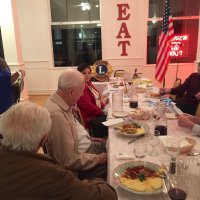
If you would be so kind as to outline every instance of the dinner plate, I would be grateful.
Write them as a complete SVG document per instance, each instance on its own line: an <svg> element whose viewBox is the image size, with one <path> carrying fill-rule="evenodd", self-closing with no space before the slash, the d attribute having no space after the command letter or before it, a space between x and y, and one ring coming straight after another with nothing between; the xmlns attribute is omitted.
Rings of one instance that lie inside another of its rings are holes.
<svg viewBox="0 0 200 200"><path fill-rule="evenodd" d="M156 186L156 183L151 183L150 189L151 187L152 189L152 191L145 191L147 189L144 189L144 191L139 191L139 190L133 189L133 185L127 182L123 182L122 177L122 176L128 167L129 168L136 167L145 166L145 168L147 168L153 171L158 172L162 169L160 166L154 163L149 162L137 161L130 161L121 164L117 167L114 170L113 174L114 180L117 185L123 189L132 193L134 193L144 195L151 195L161 193L163 189L163 183L162 178L160 181L159 179L159 183L161 181L162 183L159 184L161 184L160 187ZM141 188L139 189L142 190Z"/></svg>
<svg viewBox="0 0 200 200"><path fill-rule="evenodd" d="M114 127L114 129L118 130L118 133L123 136L126 137L132 138L144 135L147 133L148 133L149 129L149 126L147 124L138 122L130 121L126 122L125 122L117 124ZM126 124L132 124L130 123L135 123L140 126L141 126L141 129L139 129L138 133L132 133L134 134L127 133L124 131L123 130L123 125Z"/></svg>
<svg viewBox="0 0 200 200"><path fill-rule="evenodd" d="M141 109L140 108L136 109L133 109L130 113L131 118L137 120L148 120L150 117L150 111L145 109Z"/></svg>
<svg viewBox="0 0 200 200"><path fill-rule="evenodd" d="M111 114L115 117L121 117L121 118L129 116L129 113L125 111L116 111Z"/></svg>

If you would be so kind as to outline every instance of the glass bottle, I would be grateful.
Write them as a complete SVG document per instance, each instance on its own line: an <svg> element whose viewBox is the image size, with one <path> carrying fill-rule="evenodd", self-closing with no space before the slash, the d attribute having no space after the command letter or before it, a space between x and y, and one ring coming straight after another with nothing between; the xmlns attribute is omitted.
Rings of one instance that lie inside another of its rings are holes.
<svg viewBox="0 0 200 200"><path fill-rule="evenodd" d="M156 117L155 126L155 130L159 131L161 136L163 135L167 135L167 119L165 113L166 102L159 102L158 105L158 116Z"/></svg>
<svg viewBox="0 0 200 200"><path fill-rule="evenodd" d="M136 85L132 85L131 89L130 100L130 108L138 108L138 97L136 89Z"/></svg>

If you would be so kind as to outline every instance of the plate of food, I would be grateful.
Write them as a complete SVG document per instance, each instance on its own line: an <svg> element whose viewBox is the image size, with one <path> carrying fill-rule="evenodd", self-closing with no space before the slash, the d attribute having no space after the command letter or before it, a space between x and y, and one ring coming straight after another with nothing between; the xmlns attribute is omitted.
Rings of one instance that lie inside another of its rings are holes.
<svg viewBox="0 0 200 200"><path fill-rule="evenodd" d="M132 137L130 138L141 136L146 134L149 130L149 126L147 124L143 123L136 122L132 121L126 121L128 122L124 122L116 125L113 127L120 132L118 133L126 137Z"/></svg>
<svg viewBox="0 0 200 200"><path fill-rule="evenodd" d="M129 113L125 111L114 111L112 114L114 117L121 118L129 116Z"/></svg>
<svg viewBox="0 0 200 200"><path fill-rule="evenodd" d="M113 176L115 181L118 185L119 187L132 193L140 194L145 195L149 195L161 193L163 189L163 180L162 176L166 174L164 168L156 164L150 162L136 161L130 161L121 164L116 168L114 169Z"/></svg>
<svg viewBox="0 0 200 200"><path fill-rule="evenodd" d="M145 120L149 119L151 115L149 110L142 109L138 108L138 109L131 110L130 115L132 119L139 120Z"/></svg>
<svg viewBox="0 0 200 200"><path fill-rule="evenodd" d="M151 98L161 98L163 96L159 93L153 92L151 92L149 96Z"/></svg>

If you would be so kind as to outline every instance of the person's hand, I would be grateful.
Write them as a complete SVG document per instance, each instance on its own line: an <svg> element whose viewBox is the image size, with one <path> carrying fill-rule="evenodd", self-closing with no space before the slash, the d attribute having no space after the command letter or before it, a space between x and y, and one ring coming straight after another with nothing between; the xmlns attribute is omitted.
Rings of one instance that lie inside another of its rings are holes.
<svg viewBox="0 0 200 200"><path fill-rule="evenodd" d="M23 77L25 77L26 72L24 72L26 71L21 69L18 71L20 71Z"/></svg>
<svg viewBox="0 0 200 200"><path fill-rule="evenodd" d="M101 96L101 100L105 106L106 105L109 103L109 99L105 96Z"/></svg>
<svg viewBox="0 0 200 200"><path fill-rule="evenodd" d="M170 94L171 90L171 88L161 88L160 87L159 92L161 95Z"/></svg>
<svg viewBox="0 0 200 200"><path fill-rule="evenodd" d="M160 88L159 91L160 95L165 95L165 88Z"/></svg>
<svg viewBox="0 0 200 200"><path fill-rule="evenodd" d="M193 115L187 113L183 113L185 114L179 115L187 118L190 120L195 123L199 124L199 120L200 120L199 118Z"/></svg>
<svg viewBox="0 0 200 200"><path fill-rule="evenodd" d="M182 127L190 129L190 130L194 127L195 123L193 122L186 116L180 115L182 116L179 116L177 117L178 121L178 125Z"/></svg>
<svg viewBox="0 0 200 200"><path fill-rule="evenodd" d="M198 92L195 96L199 101L200 99L200 92Z"/></svg>
<svg viewBox="0 0 200 200"><path fill-rule="evenodd" d="M99 162L99 164L105 164L107 161L107 154L105 153L100 153L102 154L98 154Z"/></svg>

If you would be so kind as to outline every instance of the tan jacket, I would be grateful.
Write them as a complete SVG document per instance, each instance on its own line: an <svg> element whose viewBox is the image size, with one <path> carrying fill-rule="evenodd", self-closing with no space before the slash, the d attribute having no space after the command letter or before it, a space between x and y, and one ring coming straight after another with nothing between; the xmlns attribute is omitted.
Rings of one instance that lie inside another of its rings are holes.
<svg viewBox="0 0 200 200"><path fill-rule="evenodd" d="M0 199L3 200L67 200L117 200L117 196L113 188L103 181L99 179L96 179L92 181L86 181L88 180L80 181L68 170L63 169L62 167L54 163L52 159L43 155L33 153L21 152L16 152L8 150L4 148L0 147L0 156L1 160L0 165Z"/></svg>
<svg viewBox="0 0 200 200"><path fill-rule="evenodd" d="M60 96L54 93L47 102L46 106L45 106L50 113L52 121L52 127L48 137L48 140L46 144L47 148L48 154L64 167L69 169L76 170L84 170L89 169L97 165L98 161L98 156L94 154L84 153L78 153L78 139L77 132L75 126L74 120L71 109Z"/></svg>

